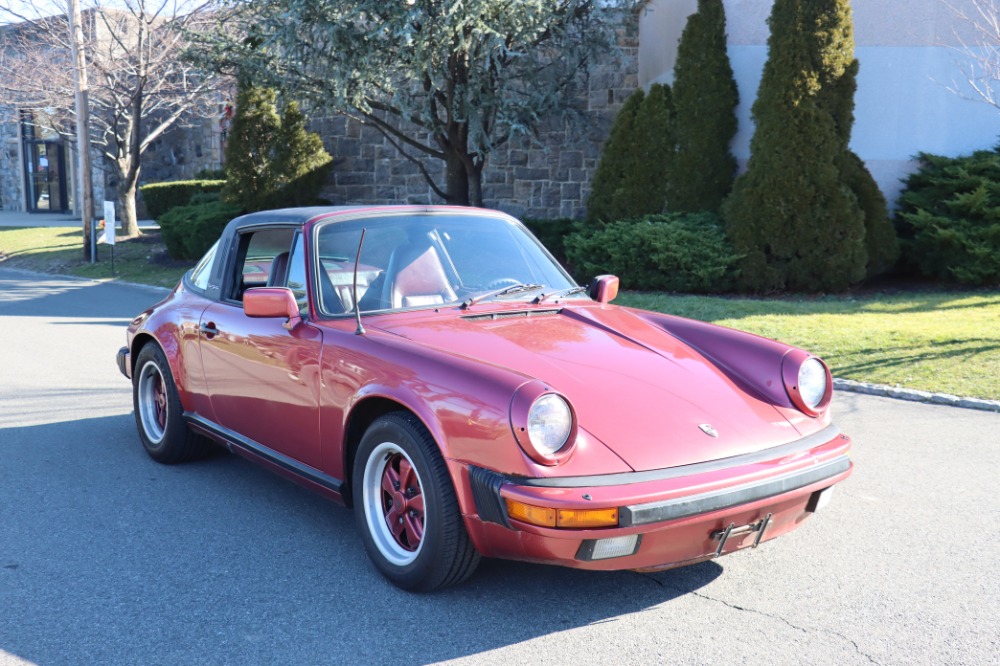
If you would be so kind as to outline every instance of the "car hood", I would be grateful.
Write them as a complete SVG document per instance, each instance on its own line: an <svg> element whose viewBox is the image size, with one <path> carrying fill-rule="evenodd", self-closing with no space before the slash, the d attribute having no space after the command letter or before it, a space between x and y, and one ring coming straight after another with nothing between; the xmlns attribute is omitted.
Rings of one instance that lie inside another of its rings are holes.
<svg viewBox="0 0 1000 666"><path fill-rule="evenodd" d="M792 441L800 437L793 425L770 404L737 387L722 371L681 341L624 309L613 307L585 306L547 309L537 308L455 316L437 315L378 323L378 328L428 346L506 368L541 381L570 399L582 428L600 440L633 469L642 471L683 465L748 453Z"/></svg>

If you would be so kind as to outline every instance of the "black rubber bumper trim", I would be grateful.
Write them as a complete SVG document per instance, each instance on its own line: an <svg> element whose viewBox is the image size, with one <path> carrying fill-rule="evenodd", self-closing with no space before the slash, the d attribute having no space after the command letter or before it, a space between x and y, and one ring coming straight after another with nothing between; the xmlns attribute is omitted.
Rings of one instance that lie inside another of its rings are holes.
<svg viewBox="0 0 1000 666"><path fill-rule="evenodd" d="M850 459L845 455L822 464L757 483L713 492L654 503L627 506L620 509L619 526L626 527L668 521L741 505L783 494L831 478L849 470L851 465Z"/></svg>
<svg viewBox="0 0 1000 666"><path fill-rule="evenodd" d="M749 453L709 461L654 470L588 476L566 477L534 478L507 476L505 480L517 485L536 487L573 488L580 487L602 487L656 481L694 475L782 458L799 452L808 450L832 440L841 434L838 427L831 425L818 432L788 443Z"/></svg>
<svg viewBox="0 0 1000 666"><path fill-rule="evenodd" d="M501 524L506 527L511 527L505 507L505 503L500 493L500 488L505 480L501 474L471 465L468 467L471 489L478 515L483 521Z"/></svg>
<svg viewBox="0 0 1000 666"><path fill-rule="evenodd" d="M116 362L119 370L125 377L131 379L131 368L128 362L130 354L130 350L127 346L123 346L118 351L116 355Z"/></svg>

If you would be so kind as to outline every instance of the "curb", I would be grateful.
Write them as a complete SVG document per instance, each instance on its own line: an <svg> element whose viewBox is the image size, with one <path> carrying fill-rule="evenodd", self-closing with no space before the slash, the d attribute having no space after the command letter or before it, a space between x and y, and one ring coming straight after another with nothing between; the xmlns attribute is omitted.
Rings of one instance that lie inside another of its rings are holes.
<svg viewBox="0 0 1000 666"><path fill-rule="evenodd" d="M0 262L0 269L9 272L34 276L46 279L61 279L69 281L84 282L94 284L109 284L133 287L155 292L165 296L171 292L173 288L131 282L125 281L118 278L95 278L65 274L51 273L42 273L25 269L8 267L4 266L3 262Z"/></svg>
<svg viewBox="0 0 1000 666"><path fill-rule="evenodd" d="M949 394L924 391L834 378L833 382L835 389L843 391L925 403L1000 413L1000 401L971 398L963 398Z"/></svg>

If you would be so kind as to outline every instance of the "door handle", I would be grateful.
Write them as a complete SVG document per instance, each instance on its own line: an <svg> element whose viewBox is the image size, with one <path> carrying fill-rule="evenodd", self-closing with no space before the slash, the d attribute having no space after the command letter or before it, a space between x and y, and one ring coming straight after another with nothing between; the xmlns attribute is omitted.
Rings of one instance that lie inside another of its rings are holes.
<svg viewBox="0 0 1000 666"><path fill-rule="evenodd" d="M210 339L215 336L219 334L219 330L215 326L213 321L208 323L202 323L199 328L200 332Z"/></svg>

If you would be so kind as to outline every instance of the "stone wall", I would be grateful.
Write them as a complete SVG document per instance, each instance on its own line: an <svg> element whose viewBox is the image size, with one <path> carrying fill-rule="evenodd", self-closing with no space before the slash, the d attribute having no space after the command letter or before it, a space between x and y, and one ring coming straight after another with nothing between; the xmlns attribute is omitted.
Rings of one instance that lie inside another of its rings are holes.
<svg viewBox="0 0 1000 666"><path fill-rule="evenodd" d="M24 195L22 189L22 170L19 145L20 141L16 112L9 107L0 107L0 210L16 211L23 210Z"/></svg>
<svg viewBox="0 0 1000 666"><path fill-rule="evenodd" d="M638 24L631 21L619 31L620 63L598 65L591 74L584 100L585 120L580 129L557 124L543 128L536 143L524 138L490 155L483 176L484 206L502 210L518 217L547 219L565 217L583 217L591 180L605 139L615 114L625 100L638 87ZM327 150L334 158L334 168L323 196L334 204L442 203L415 164L406 158L376 129L344 116L314 121L313 130L321 133ZM425 158L422 163L439 185L444 185L444 162Z"/></svg>
<svg viewBox="0 0 1000 666"><path fill-rule="evenodd" d="M174 126L151 144L142 158L142 169L140 175L141 184L167 181L191 179L199 170L221 168L222 160L221 137L217 120L213 118L193 119L189 124Z"/></svg>

